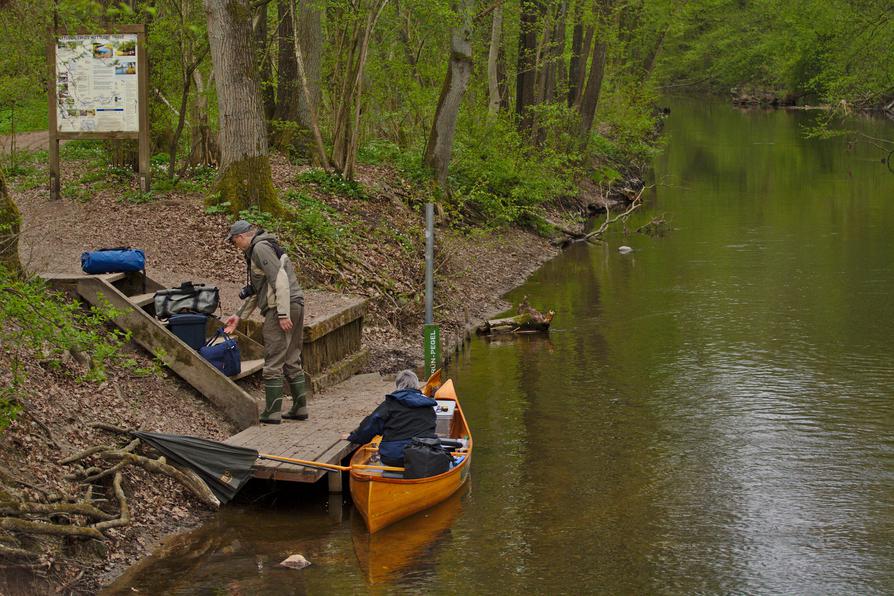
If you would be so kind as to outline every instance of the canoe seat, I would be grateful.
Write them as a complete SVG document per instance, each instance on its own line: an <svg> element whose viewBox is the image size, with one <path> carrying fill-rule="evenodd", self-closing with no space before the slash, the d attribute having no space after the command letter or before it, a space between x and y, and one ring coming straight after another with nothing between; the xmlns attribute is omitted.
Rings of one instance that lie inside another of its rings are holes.
<svg viewBox="0 0 894 596"><path fill-rule="evenodd" d="M383 471L382 476L384 478L403 479L404 477L402 473L401 472L387 471Z"/></svg>

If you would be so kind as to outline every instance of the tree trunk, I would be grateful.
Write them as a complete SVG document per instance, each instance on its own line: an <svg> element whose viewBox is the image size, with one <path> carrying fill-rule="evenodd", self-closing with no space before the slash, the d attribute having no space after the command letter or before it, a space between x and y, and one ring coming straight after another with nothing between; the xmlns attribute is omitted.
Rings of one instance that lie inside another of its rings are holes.
<svg viewBox="0 0 894 596"><path fill-rule="evenodd" d="M21 223L21 215L9 193L2 171L0 169L0 265L12 271L17 272L21 271L21 266L18 254L18 242Z"/></svg>
<svg viewBox="0 0 894 596"><path fill-rule="evenodd" d="M518 49L516 83L516 112L519 118L518 123L519 129L524 130L530 129L532 125L532 118L527 108L533 103L534 99L536 71L535 73L535 64L537 45L537 26L538 16L541 11L541 0L522 0L520 15L519 44Z"/></svg>
<svg viewBox="0 0 894 596"><path fill-rule="evenodd" d="M343 141L345 149L344 158L344 163L341 169L341 173L344 178L353 179L354 167L359 140L359 133L362 102L362 93L365 64L367 60L370 37L383 11L389 0L378 0L379 4L373 8L368 17L360 48L351 100L353 104L353 121L350 128L346 129Z"/></svg>
<svg viewBox="0 0 894 596"><path fill-rule="evenodd" d="M545 100L551 102L555 100L559 89L563 88L565 84L565 72L564 57L566 38L567 0L563 0L555 26L548 67L550 75L547 79L547 85L545 91Z"/></svg>
<svg viewBox="0 0 894 596"><path fill-rule="evenodd" d="M268 41L268 18L267 2L261 2L253 19L253 28L260 80L265 119L272 118L275 105L275 98L272 71L270 45Z"/></svg>
<svg viewBox="0 0 894 596"><path fill-rule="evenodd" d="M585 30L582 43L578 55L577 68L574 74L574 80L569 82L570 87L569 94L569 106L579 108L585 87L587 68L587 62L594 33L594 26L588 26ZM570 93L573 88L574 94Z"/></svg>
<svg viewBox="0 0 894 596"><path fill-rule="evenodd" d="M395 0L395 11L399 24L397 28L397 32L402 44L407 62L411 66L413 77L420 86L424 85L418 69L418 60L416 55L412 46L409 26L410 20L410 15L402 12L399 1Z"/></svg>
<svg viewBox="0 0 894 596"><path fill-rule="evenodd" d="M459 0L454 9L460 12L460 25L451 30L451 49L446 76L426 148L424 162L432 171L438 183L445 192L449 192L447 178L458 114L465 91L472 73L473 60L470 40L472 25L471 20L472 0Z"/></svg>
<svg viewBox="0 0 894 596"><path fill-rule="evenodd" d="M582 63L581 59L582 53L583 32L582 13L582 2L577 2L575 6L573 31L569 66L568 73L568 89L567 102L569 107L573 106L576 98L579 85Z"/></svg>
<svg viewBox="0 0 894 596"><path fill-rule="evenodd" d="M255 77L255 65L251 24L251 9L248 0L204 0L208 21L208 36L215 73L220 130L221 165L214 192L208 199L213 203L228 203L234 215L251 206L256 206L263 211L277 214L281 209L272 181L268 152L266 128L258 83Z"/></svg>
<svg viewBox="0 0 894 596"><path fill-rule="evenodd" d="M292 121L297 118L298 110L298 98L301 92L299 88L296 57L293 45L293 28L290 13L290 5L293 0L278 0L278 26L277 30L278 46L276 103L273 119L284 121Z"/></svg>
<svg viewBox="0 0 894 596"><path fill-rule="evenodd" d="M318 114L321 95L321 63L323 46L320 8L317 0L300 0L298 15L297 39L300 45L303 61L304 75L307 85L307 93L298 94L297 116L300 124L310 130L312 113Z"/></svg>
<svg viewBox="0 0 894 596"><path fill-rule="evenodd" d="M210 166L219 163L219 151L215 136L210 126L204 80L198 68L193 73L193 79L196 89L195 99L192 106L191 131L191 150L189 162L192 166L201 165Z"/></svg>
<svg viewBox="0 0 894 596"><path fill-rule="evenodd" d="M590 134L596 111L605 71L605 62L607 50L607 42L600 40L594 44L589 77L581 102L580 112L581 116L581 125L580 136L583 144L586 145Z"/></svg>
<svg viewBox="0 0 894 596"><path fill-rule="evenodd" d="M643 80L646 80L650 77L662 48L665 39L670 26L668 23L660 33L655 43L649 52L643 64Z"/></svg>
<svg viewBox="0 0 894 596"><path fill-rule="evenodd" d="M488 56L488 67L487 65L489 95L488 112L492 115L497 113L500 107L501 99L498 75L498 59L501 45L502 23L503 16L502 3L498 3L494 9L492 16L492 27L490 44Z"/></svg>
<svg viewBox="0 0 894 596"><path fill-rule="evenodd" d="M308 109L308 126L313 136L315 161L318 165L328 170L330 166L330 161L325 149L318 121L318 101L314 101L313 92L308 77L303 52L297 36L292 35L292 44L297 70L300 93L304 100L303 105ZM294 3L289 0L289 8L293 31L301 29Z"/></svg>

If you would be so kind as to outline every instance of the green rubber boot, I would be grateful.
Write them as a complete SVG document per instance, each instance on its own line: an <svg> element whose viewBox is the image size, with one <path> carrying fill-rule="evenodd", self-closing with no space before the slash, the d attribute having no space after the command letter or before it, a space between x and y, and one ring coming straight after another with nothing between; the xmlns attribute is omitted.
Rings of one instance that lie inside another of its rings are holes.
<svg viewBox="0 0 894 596"><path fill-rule="evenodd" d="M269 380L265 382L265 390L266 406L260 417L260 422L267 424L281 424L281 411L283 396L283 382L280 378L279 380Z"/></svg>
<svg viewBox="0 0 894 596"><path fill-rule="evenodd" d="M282 418L296 420L308 420L308 411L306 405L306 400L305 377L303 373L299 373L294 379L289 379L289 386L293 401L292 406L288 412L282 415Z"/></svg>

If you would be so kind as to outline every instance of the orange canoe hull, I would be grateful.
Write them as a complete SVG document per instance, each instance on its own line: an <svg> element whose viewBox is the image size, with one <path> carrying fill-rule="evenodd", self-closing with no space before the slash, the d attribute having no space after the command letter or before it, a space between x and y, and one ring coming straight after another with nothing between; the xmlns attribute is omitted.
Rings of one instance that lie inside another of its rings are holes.
<svg viewBox="0 0 894 596"><path fill-rule="evenodd" d="M404 518L442 502L462 487L469 477L472 452L472 442L469 430L455 394L452 381L448 380L434 396L439 400L452 400L457 402L449 436L453 438L468 438L468 444L462 462L448 471L433 477L417 479L386 478L364 469L353 469L350 474L350 489L354 504L362 515L371 534ZM377 450L374 444L370 443L358 450L352 458L352 466L367 464Z"/></svg>

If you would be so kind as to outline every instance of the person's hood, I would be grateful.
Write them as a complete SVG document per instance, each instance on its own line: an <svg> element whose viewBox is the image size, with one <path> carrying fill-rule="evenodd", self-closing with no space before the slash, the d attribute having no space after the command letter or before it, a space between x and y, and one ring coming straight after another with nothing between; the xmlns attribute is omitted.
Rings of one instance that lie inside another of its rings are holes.
<svg viewBox="0 0 894 596"><path fill-rule="evenodd" d="M260 229L253 238L250 246L253 248L258 242L265 241L278 242L274 235Z"/></svg>
<svg viewBox="0 0 894 596"><path fill-rule="evenodd" d="M416 389L404 389L395 391L387 395L386 398L390 398L395 400L407 407L432 407L438 405L435 400L426 396Z"/></svg>

